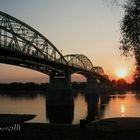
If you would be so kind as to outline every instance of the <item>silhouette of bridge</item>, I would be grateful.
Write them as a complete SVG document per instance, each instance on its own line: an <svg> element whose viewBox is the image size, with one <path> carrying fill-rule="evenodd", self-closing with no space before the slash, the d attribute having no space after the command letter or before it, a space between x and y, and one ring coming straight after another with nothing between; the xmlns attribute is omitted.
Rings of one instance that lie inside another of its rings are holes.
<svg viewBox="0 0 140 140"><path fill-rule="evenodd" d="M89 83L94 80L94 83L97 83L97 81L109 81L108 76L104 74L103 68L98 66L93 66L93 65L89 58L84 55L80 54L74 54L66 55L64 56L49 40L36 30L30 26L14 17L1 11L0 12L0 63L3 63L15 65L28 68L31 69L44 73L50 76L50 88L61 88L60 81L64 86L65 84L65 88L69 87L69 84L71 80L70 78L71 74L76 73L78 73L86 77L89 82ZM62 79L64 80L59 80Z"/></svg>

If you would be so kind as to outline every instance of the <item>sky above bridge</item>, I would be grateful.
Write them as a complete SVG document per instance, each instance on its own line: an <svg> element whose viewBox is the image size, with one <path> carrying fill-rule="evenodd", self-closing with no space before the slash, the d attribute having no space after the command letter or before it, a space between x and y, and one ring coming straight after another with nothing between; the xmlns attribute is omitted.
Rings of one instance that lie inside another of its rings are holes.
<svg viewBox="0 0 140 140"><path fill-rule="evenodd" d="M133 58L126 58L121 55L119 48L120 44L119 42L121 37L120 32L120 23L124 14L121 5L121 0L119 5L112 5L111 0L0 0L0 10L9 14L23 21L37 30L41 33L47 38L61 51L63 55L72 54L83 54L87 56L92 62L94 66L102 66L106 74L108 74L110 79L117 79L116 72L119 68L125 68L127 71L127 76L125 77L128 82L132 82L132 77L134 70L134 62ZM0 64L0 82L47 82L49 77L39 72L15 66ZM73 80L84 80L83 77L79 77L78 75L73 76Z"/></svg>

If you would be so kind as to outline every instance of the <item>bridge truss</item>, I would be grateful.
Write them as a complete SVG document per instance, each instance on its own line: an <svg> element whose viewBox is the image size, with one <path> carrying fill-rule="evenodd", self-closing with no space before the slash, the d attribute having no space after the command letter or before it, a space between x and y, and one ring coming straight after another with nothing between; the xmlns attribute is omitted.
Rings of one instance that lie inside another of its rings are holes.
<svg viewBox="0 0 140 140"><path fill-rule="evenodd" d="M1 11L0 12L0 62L5 63L26 67L39 71L44 73L49 74L53 71L54 72L64 74L69 68L71 72L72 71L76 69L77 70L89 72L91 74L103 75L104 73L102 68L100 67L94 67L91 61L85 55L79 54L74 54L63 56L61 53L49 40L36 30L30 26L23 22Z"/></svg>

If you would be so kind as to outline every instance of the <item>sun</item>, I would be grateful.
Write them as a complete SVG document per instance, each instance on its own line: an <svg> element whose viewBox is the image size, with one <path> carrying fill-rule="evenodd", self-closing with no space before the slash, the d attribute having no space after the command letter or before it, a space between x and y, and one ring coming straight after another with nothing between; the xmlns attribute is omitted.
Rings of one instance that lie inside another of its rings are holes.
<svg viewBox="0 0 140 140"><path fill-rule="evenodd" d="M121 68L117 70L116 75L120 78L125 78L127 75L128 71L126 69L122 68Z"/></svg>

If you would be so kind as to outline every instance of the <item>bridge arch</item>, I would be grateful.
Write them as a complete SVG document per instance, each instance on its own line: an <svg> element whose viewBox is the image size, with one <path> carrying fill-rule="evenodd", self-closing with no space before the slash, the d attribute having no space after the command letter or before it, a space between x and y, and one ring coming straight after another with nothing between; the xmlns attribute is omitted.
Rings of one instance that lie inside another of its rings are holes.
<svg viewBox="0 0 140 140"><path fill-rule="evenodd" d="M97 67L94 67L92 63L89 58L84 55L80 54L69 54L71 55L66 55L64 56L70 66L77 68L77 70L76 68L73 72L72 70L72 74L76 74L75 73L82 75L84 77L85 77L87 84L87 88L86 86L87 91L93 91L93 90L95 91L98 87L98 85L99 81L97 77L98 77L99 73L98 74L99 70L97 72Z"/></svg>
<svg viewBox="0 0 140 140"><path fill-rule="evenodd" d="M67 62L63 56L59 51L49 40L36 30L30 26L23 22L1 11L0 12L0 47L2 47L6 49L13 50L17 51L23 54L30 55L36 57L42 58L47 60L52 61L58 62L63 64L67 64Z"/></svg>
<svg viewBox="0 0 140 140"><path fill-rule="evenodd" d="M104 71L102 67L100 66L94 66L92 70L93 71L96 73L101 74L99 75L104 75Z"/></svg>
<svg viewBox="0 0 140 140"><path fill-rule="evenodd" d="M94 68L92 63L89 58L84 55L80 54L71 54L69 55L65 55L64 57L67 61L70 66L72 66L85 70L90 71Z"/></svg>
<svg viewBox="0 0 140 140"><path fill-rule="evenodd" d="M89 58L86 56L82 54L68 54L70 55L65 55L64 57L68 63L68 65L76 68L78 68L73 71L72 70L72 74L77 73L85 77L85 78L89 78L90 77L95 78L96 76L96 78L100 75L104 76L102 75L104 75L104 71L102 67L98 66L93 66L93 65Z"/></svg>
<svg viewBox="0 0 140 140"><path fill-rule="evenodd" d="M89 58L84 55L80 54L72 54L64 56L59 52L59 51L49 40L36 30L30 26L23 22L5 13L0 11L0 62L3 63L15 65L23 67L25 67L39 71L46 74L50 75L50 79L52 87L54 87L54 84L59 90L60 88L61 87L57 85L59 85L61 80L63 81L62 88L64 88L64 84L66 85L65 88L70 88L70 75L74 73L77 73L82 75L85 76L90 83L94 83L92 79L103 78L106 80L104 76L103 75L104 73L102 68L100 67L94 67L92 63Z"/></svg>

